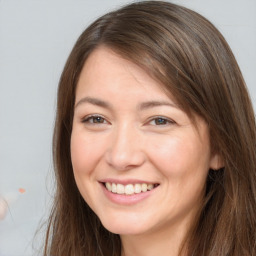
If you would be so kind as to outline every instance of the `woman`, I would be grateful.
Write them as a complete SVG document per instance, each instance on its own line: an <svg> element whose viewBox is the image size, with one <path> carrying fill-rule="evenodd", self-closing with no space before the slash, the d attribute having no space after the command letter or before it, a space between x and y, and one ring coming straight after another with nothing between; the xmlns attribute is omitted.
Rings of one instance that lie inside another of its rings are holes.
<svg viewBox="0 0 256 256"><path fill-rule="evenodd" d="M191 10L167 2L149 1L135 3L101 17L86 29L76 43L68 59L59 83L57 111L53 149L57 186L55 201L49 223L44 254L55 256L76 255L123 255L166 255L201 256L214 255L227 256L256 255L256 185L255 120L252 107L241 72L231 51L223 37L209 21Z"/></svg>

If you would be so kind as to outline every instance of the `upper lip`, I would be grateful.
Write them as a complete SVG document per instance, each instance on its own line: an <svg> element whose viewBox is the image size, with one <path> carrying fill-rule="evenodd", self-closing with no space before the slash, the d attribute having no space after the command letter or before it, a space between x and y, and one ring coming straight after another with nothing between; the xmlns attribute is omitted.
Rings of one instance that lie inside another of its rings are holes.
<svg viewBox="0 0 256 256"><path fill-rule="evenodd" d="M151 181L147 181L139 179L128 179L122 180L118 179L106 178L108 179L103 179L98 182L103 183L108 183L106 182L110 183L121 184L125 185L132 184L144 184L142 183L151 184L160 184L157 182Z"/></svg>

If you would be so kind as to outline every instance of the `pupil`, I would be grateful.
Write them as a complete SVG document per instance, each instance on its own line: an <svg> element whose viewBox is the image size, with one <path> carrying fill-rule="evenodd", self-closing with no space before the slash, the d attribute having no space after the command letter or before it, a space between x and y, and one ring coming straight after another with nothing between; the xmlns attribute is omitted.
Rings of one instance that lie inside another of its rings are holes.
<svg viewBox="0 0 256 256"><path fill-rule="evenodd" d="M166 124L166 120L162 118L158 118L157 120L156 118L156 124Z"/></svg>
<svg viewBox="0 0 256 256"><path fill-rule="evenodd" d="M94 119L94 123L103 123L103 119L100 117L95 117Z"/></svg>

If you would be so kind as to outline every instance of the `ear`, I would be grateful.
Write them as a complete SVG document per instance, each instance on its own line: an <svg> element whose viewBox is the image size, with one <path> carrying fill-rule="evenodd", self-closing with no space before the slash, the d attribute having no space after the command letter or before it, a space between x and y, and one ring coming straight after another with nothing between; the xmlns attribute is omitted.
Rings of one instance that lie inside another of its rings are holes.
<svg viewBox="0 0 256 256"><path fill-rule="evenodd" d="M212 155L211 159L210 160L210 168L214 170L218 170L224 167L224 162L222 158L219 154L215 153L217 154Z"/></svg>

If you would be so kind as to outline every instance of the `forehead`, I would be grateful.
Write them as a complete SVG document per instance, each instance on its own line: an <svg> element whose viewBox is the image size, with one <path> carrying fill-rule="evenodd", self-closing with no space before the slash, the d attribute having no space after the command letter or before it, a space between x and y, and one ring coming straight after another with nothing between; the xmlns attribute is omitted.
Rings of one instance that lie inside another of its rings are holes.
<svg viewBox="0 0 256 256"><path fill-rule="evenodd" d="M123 92L127 96L128 92L137 96L139 91L150 98L154 99L155 96L161 97L175 101L171 95L166 93L164 86L156 80L142 68L130 61L120 56L110 49L105 47L100 47L93 51L85 62L79 78L76 92L76 96L82 93L83 94L97 93L99 95L104 95L104 93L116 93L120 94Z"/></svg>

